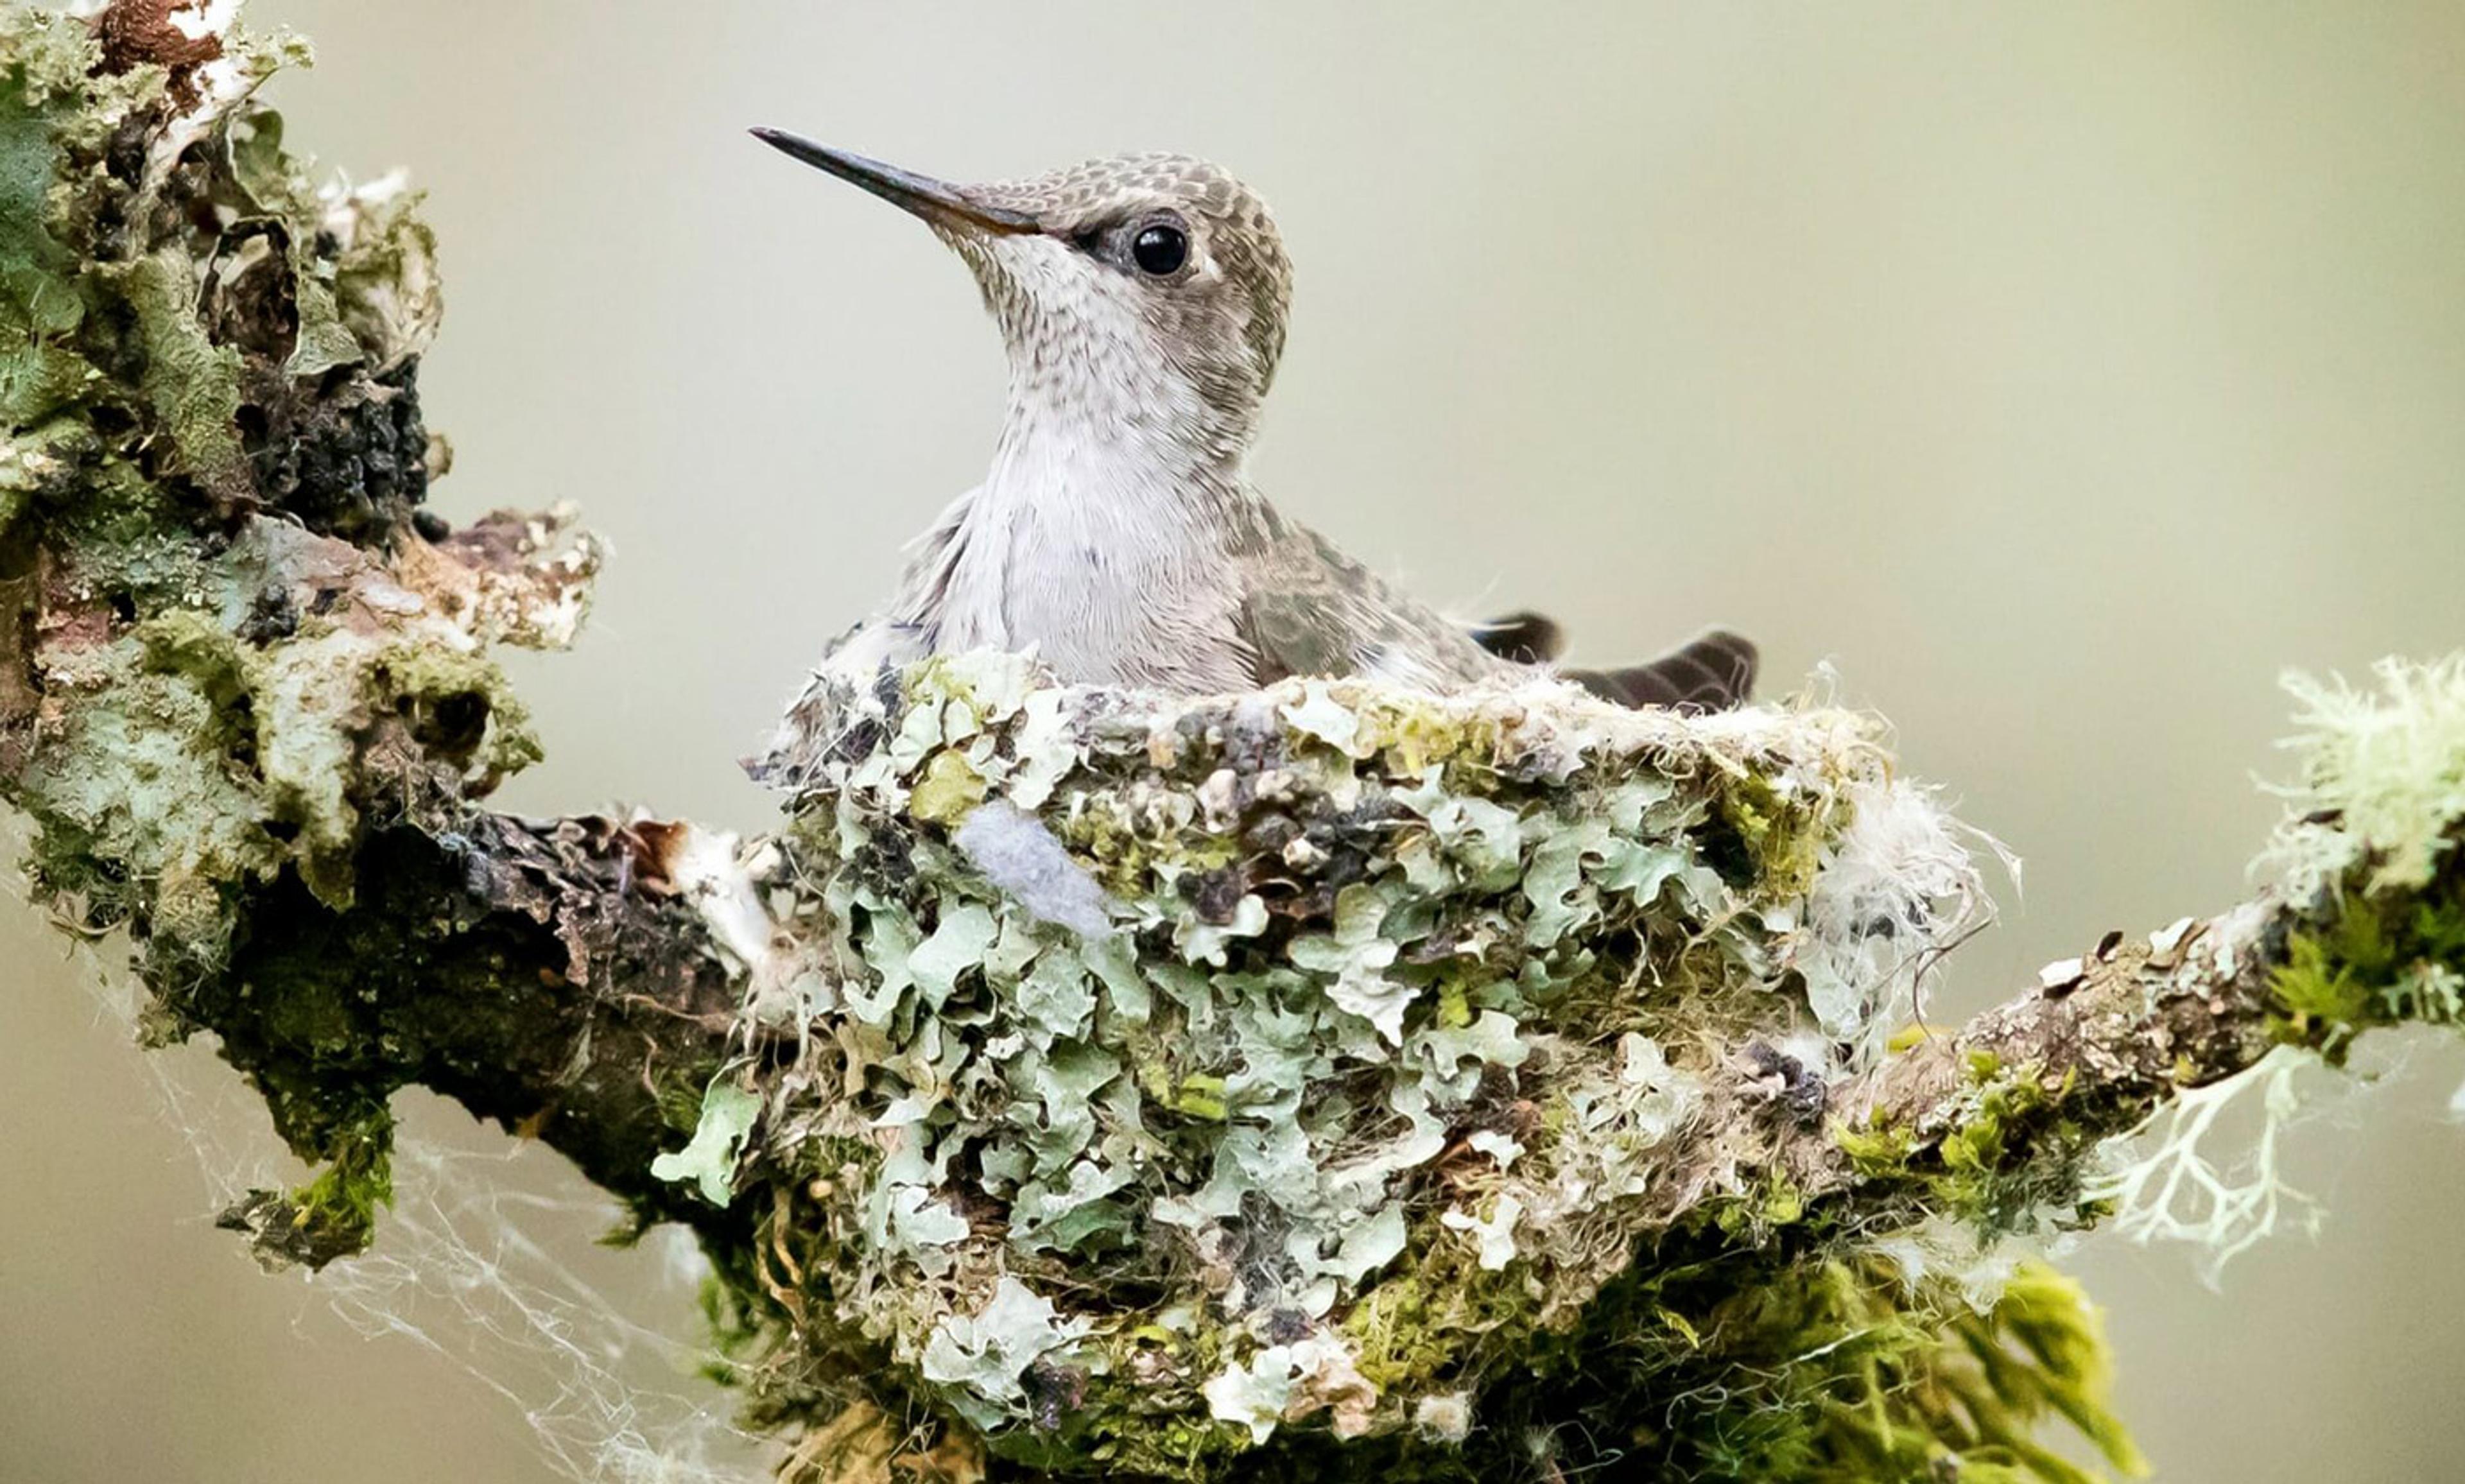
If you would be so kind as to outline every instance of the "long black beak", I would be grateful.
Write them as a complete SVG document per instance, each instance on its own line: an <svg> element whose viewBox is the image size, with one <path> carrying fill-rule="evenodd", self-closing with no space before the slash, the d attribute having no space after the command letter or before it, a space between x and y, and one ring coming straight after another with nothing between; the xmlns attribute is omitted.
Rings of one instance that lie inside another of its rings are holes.
<svg viewBox="0 0 2465 1484"><path fill-rule="evenodd" d="M971 200L952 185L841 150L833 149L783 131L758 127L750 130L753 136L795 159L853 184L931 223L994 233L1012 234L1041 232L1043 227L1033 215Z"/></svg>

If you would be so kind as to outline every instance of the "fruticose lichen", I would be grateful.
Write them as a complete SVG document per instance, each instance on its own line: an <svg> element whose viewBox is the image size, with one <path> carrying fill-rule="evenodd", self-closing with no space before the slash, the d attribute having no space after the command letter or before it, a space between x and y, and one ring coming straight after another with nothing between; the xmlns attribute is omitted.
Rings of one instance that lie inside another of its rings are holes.
<svg viewBox="0 0 2465 1484"><path fill-rule="evenodd" d="M2285 683L2301 706L2301 732L2286 743L2301 760L2300 775L2281 789L2288 812L2259 863L2302 908L2267 976L2266 1054L2224 1080L2190 1088L2152 1113L2143 1126L2105 1145L2082 1194L2112 1208L2112 1229L2137 1242L2170 1241L2195 1246L2212 1285L2226 1264L2286 1224L2315 1227L2322 1212L2315 1200L2286 1184L2280 1168L2281 1132L2300 1115L2305 1088L2343 1062L2365 1032L2404 1025L2465 1027L2465 655L2429 664L2384 661L2373 691L2290 675ZM2221 1114L2238 1104L2256 1104L2257 1137L2229 1141L2214 1133Z"/></svg>

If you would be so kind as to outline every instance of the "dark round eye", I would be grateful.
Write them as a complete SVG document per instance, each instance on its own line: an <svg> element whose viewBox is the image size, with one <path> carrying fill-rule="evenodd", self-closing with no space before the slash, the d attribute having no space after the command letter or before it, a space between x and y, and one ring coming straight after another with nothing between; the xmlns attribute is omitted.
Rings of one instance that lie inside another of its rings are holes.
<svg viewBox="0 0 2465 1484"><path fill-rule="evenodd" d="M1153 224L1140 231L1133 244L1133 256L1139 267L1147 274L1159 277L1168 276L1178 271L1188 259L1188 246L1187 234L1179 228L1165 224Z"/></svg>

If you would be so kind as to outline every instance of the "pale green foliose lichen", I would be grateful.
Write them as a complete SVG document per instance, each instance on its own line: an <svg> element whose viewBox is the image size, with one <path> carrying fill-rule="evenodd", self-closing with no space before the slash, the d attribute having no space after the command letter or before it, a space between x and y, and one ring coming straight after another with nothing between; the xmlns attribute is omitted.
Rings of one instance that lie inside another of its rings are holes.
<svg viewBox="0 0 2465 1484"><path fill-rule="evenodd" d="M652 1163L651 1171L657 1179L693 1183L705 1200L716 1206L726 1207L731 1195L736 1163L746 1136L760 1109L760 1098L730 1081L715 1082L706 1092L692 1139L682 1149L660 1156Z"/></svg>

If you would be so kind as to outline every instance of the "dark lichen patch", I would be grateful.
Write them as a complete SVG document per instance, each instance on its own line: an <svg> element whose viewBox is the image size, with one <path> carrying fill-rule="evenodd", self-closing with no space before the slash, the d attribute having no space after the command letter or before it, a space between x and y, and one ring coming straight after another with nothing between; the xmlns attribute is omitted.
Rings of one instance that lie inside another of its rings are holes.
<svg viewBox="0 0 2465 1484"><path fill-rule="evenodd" d="M297 370L287 364L278 370L268 366L252 379L249 397L236 413L258 496L313 528L352 540L389 535L406 523L427 496L432 440L422 423L413 365L377 378L346 378L330 392L299 381Z"/></svg>
<svg viewBox="0 0 2465 1484"><path fill-rule="evenodd" d="M83 321L84 305L74 285L74 255L52 233L46 212L47 198L61 163L55 114L62 108L30 58L0 55L0 427L31 427L69 404L83 387L89 367L68 342Z"/></svg>
<svg viewBox="0 0 2465 1484"><path fill-rule="evenodd" d="M240 348L216 343L198 314L198 269L183 245L167 244L131 262L98 272L99 287L123 303L134 316L137 350L144 368L140 386L168 454L154 470L163 476L193 481L223 515L238 510L255 498L239 432L240 383L246 362Z"/></svg>

